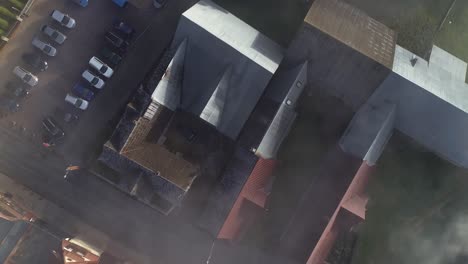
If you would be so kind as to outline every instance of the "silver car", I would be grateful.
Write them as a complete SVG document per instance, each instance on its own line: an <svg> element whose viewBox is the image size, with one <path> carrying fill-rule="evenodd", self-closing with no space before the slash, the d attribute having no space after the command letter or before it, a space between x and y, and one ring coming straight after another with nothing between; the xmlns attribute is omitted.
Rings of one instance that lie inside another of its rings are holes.
<svg viewBox="0 0 468 264"><path fill-rule="evenodd" d="M75 96L70 94L67 94L65 98L65 101L73 105L77 108L81 109L82 110L86 110L88 107L89 103L88 101Z"/></svg>
<svg viewBox="0 0 468 264"><path fill-rule="evenodd" d="M25 83L29 85L30 86L34 86L38 84L38 77L34 75L20 66L16 66L13 70L13 73Z"/></svg>
<svg viewBox="0 0 468 264"><path fill-rule="evenodd" d="M55 42L59 44L63 44L67 38L66 35L55 29L47 25L43 25L40 30L51 39L55 41Z"/></svg>
<svg viewBox="0 0 468 264"><path fill-rule="evenodd" d="M56 21L66 28L74 28L76 25L76 21L68 15L61 12L62 11L54 10L51 14L52 19Z"/></svg>
<svg viewBox="0 0 468 264"><path fill-rule="evenodd" d="M89 70L85 70L82 74L82 77L90 84L94 87L101 90L105 83L104 81Z"/></svg>
<svg viewBox="0 0 468 264"><path fill-rule="evenodd" d="M98 71L99 73L107 78L110 78L113 74L113 69L111 68L103 62L98 58L94 56L90 59L89 64L93 69L94 69Z"/></svg>
<svg viewBox="0 0 468 264"><path fill-rule="evenodd" d="M32 42L32 45L43 52L49 56L56 56L57 52L56 48L54 47L50 44L44 42L36 37L35 37Z"/></svg>

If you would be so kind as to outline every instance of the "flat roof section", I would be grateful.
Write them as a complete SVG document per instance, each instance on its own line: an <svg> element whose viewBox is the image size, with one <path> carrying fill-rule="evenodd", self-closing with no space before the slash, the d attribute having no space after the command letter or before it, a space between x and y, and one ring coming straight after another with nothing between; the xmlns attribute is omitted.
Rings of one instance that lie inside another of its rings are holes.
<svg viewBox="0 0 468 264"><path fill-rule="evenodd" d="M337 0L316 0L313 4L304 20L305 22L338 40L392 70L396 42L396 33L388 27L372 18L362 11L350 5Z"/></svg>

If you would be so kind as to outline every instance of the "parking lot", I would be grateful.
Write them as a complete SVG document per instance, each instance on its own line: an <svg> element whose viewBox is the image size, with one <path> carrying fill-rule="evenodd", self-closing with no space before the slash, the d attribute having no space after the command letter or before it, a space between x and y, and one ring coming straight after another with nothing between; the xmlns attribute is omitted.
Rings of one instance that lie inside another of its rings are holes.
<svg viewBox="0 0 468 264"><path fill-rule="evenodd" d="M58 54L54 57L43 56L48 62L49 67L46 71L38 73L39 83L31 89L30 94L20 102L20 110L0 119L4 125L20 127L25 135L32 138L32 142L41 143L41 121L47 115L61 114L55 118L66 134L64 140L55 149L71 163L84 163L98 150L112 129L114 119L118 116L132 93L142 81L147 73L158 60L172 39L180 14L195 1L174 0L169 2L163 9L155 9L148 0L148 7L138 9L130 5L123 9L117 6L110 0L90 1L88 7L81 7L69 1L59 0L36 0L33 7L8 44L0 53L0 91L4 91L8 82L20 80L11 73L15 66L19 65L29 70L22 59L23 53L38 52L31 44L32 39L37 36L56 47ZM118 17L133 27L136 31L128 51L122 56L123 60L114 70L114 74L110 79L102 78L106 83L103 89L95 90L96 96L85 111L78 110L63 100L77 82L83 82L81 75L88 66L89 59L95 55L99 56L99 51L107 45L103 35L112 28L112 23ZM53 22L49 15L55 8L70 15L78 23L74 29L68 29ZM63 44L59 45L50 40L40 32L41 25L49 24L65 34L67 38ZM69 112L77 114L79 118L76 122L66 123L59 116Z"/></svg>

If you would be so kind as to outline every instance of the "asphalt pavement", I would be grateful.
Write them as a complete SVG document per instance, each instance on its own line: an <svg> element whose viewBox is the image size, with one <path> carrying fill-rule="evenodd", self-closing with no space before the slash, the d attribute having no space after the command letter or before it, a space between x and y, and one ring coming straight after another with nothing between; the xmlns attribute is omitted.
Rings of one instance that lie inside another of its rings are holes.
<svg viewBox="0 0 468 264"><path fill-rule="evenodd" d="M166 7L160 10L152 9L131 13L135 15L141 13L147 16L147 22L137 30L137 35L129 50L124 57L124 61L115 72L111 79L107 80L106 86L86 111L82 113L78 124L69 135L64 145L60 148L60 152L72 163L86 163L94 158L99 153L100 149L112 132L126 104L152 68L157 64L158 60L163 54L166 48L170 43L175 32L179 18L182 12L192 5L196 1L182 1L169 1ZM127 20L136 24L139 20L133 17L128 17Z"/></svg>
<svg viewBox="0 0 468 264"><path fill-rule="evenodd" d="M56 154L45 152L43 148L23 137L16 130L0 127L0 150L0 172L11 177L48 200L52 201L76 217L133 250L158 261L149 263L188 263L202 263L211 245L211 238L206 234L192 225L190 219L179 219L175 217L167 217L133 199L92 175L84 175L71 183L63 179L66 162ZM65 232L67 227L62 225ZM118 256L118 252L111 252Z"/></svg>
<svg viewBox="0 0 468 264"><path fill-rule="evenodd" d="M145 24L134 17L136 25L139 29L139 34L122 63L99 96L94 100L87 111L82 113L79 122L67 136L66 142L55 152L50 152L42 147L39 140L21 129L8 127L9 123L4 122L0 127L0 172L56 204L94 228L99 230L125 246L149 258L148 263L204 263L212 242L211 238L191 224L192 219L178 219L177 216L167 217L134 200L130 197L92 175L84 175L76 181L70 182L63 180L65 168L72 163L89 161L100 148L113 128L113 122L150 69L157 61L171 41L181 13L196 1L173 0L162 10L150 9L140 10L142 19L147 18ZM66 1L60 1L63 9L70 9L70 14L76 18L81 27L66 41L74 41L74 45L65 46L59 51L62 55L50 70L50 74L60 80L55 83L53 78L43 85L57 87L63 84L70 84L69 80L79 77L80 71L60 67L64 65L78 64L77 69L86 67L87 60L102 44L92 36L84 39L77 39L82 33L99 23L109 25L115 15L104 15L107 12L116 12L125 17L125 11L116 10L110 1L100 0L90 4L88 11L82 10ZM80 44L95 47L90 50L80 51L80 62L75 62L65 55ZM40 116L31 105L23 116L35 119L35 123L40 123ZM64 92L60 90L59 95L44 99L42 103L48 105L50 100L61 97ZM93 12L96 18L87 20L84 12ZM39 5L40 11L46 14L51 7ZM16 47L12 49L18 51L22 47ZM68 227L62 226L65 232ZM33 25L41 24L41 20ZM40 104L40 99L34 99ZM111 252L118 256L118 252ZM97 31L93 34L99 35Z"/></svg>

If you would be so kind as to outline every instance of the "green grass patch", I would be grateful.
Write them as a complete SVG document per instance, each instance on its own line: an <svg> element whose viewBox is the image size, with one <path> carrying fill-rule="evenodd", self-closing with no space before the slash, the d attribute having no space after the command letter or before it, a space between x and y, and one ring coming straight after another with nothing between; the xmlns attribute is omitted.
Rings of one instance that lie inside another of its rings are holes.
<svg viewBox="0 0 468 264"><path fill-rule="evenodd" d="M13 13L8 9L4 7L0 6L0 16L7 19L14 20L16 19L16 15Z"/></svg>
<svg viewBox="0 0 468 264"><path fill-rule="evenodd" d="M450 263L451 257L456 258L457 251L450 255L450 250L442 242L452 239L457 243L458 238L454 229L455 224L467 213L466 205L468 198L465 194L468 179L466 173L424 149L413 146L406 140L392 139L379 161L376 173L372 176L369 187L370 200L367 209L366 220L357 245L353 264L366 264L377 263L381 264Z"/></svg>
<svg viewBox="0 0 468 264"><path fill-rule="evenodd" d="M9 26L9 22L1 18L0 19L0 29L7 30L8 30Z"/></svg>
<svg viewBox="0 0 468 264"><path fill-rule="evenodd" d="M25 5L22 1L16 0L8 0L14 7L20 10L22 10L23 9Z"/></svg>
<svg viewBox="0 0 468 264"><path fill-rule="evenodd" d="M437 45L458 57L467 63L468 59L468 1L462 1L458 0L444 24L436 37L436 45Z"/></svg>

